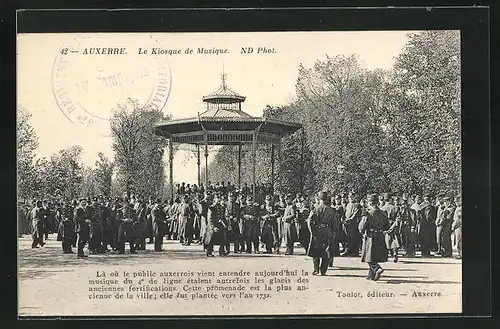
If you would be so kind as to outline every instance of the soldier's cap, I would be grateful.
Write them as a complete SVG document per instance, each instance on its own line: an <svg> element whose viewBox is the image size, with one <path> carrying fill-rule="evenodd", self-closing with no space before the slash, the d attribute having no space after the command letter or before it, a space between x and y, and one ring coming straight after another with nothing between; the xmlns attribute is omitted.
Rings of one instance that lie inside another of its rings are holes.
<svg viewBox="0 0 500 329"><path fill-rule="evenodd" d="M425 198L430 198L431 196L431 194L427 192L428 193L424 193L423 196Z"/></svg>
<svg viewBox="0 0 500 329"><path fill-rule="evenodd" d="M286 199L292 199L293 197L293 195L289 193L290 194L286 194Z"/></svg>
<svg viewBox="0 0 500 329"><path fill-rule="evenodd" d="M391 197L389 193L384 193L383 196L385 201L389 201Z"/></svg>
<svg viewBox="0 0 500 329"><path fill-rule="evenodd" d="M80 202L85 201L87 201L87 198L83 197L79 199Z"/></svg>
<svg viewBox="0 0 500 329"><path fill-rule="evenodd" d="M376 194L369 194L367 197L367 202L372 203L373 203L377 202L378 198Z"/></svg>
<svg viewBox="0 0 500 329"><path fill-rule="evenodd" d="M450 201L450 197L446 196L444 198L443 196L443 201Z"/></svg>

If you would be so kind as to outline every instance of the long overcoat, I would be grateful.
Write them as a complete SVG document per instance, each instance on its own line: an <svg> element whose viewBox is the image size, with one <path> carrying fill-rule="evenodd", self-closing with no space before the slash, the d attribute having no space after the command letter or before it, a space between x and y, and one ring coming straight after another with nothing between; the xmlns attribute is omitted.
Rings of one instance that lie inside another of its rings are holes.
<svg viewBox="0 0 500 329"><path fill-rule="evenodd" d="M255 203L253 204L244 206L242 210L242 216L244 220L244 230L243 234L245 241L258 242L259 240L259 228L260 230L258 219L260 215L260 207Z"/></svg>
<svg viewBox="0 0 500 329"><path fill-rule="evenodd" d="M207 224L204 237L204 242L205 246L212 245L226 245L226 230L224 225L224 221L225 211L224 207L218 203L208 206L207 219Z"/></svg>
<svg viewBox="0 0 500 329"><path fill-rule="evenodd" d="M307 219L307 223L310 234L310 239L307 251L307 255L311 257L323 257L330 250L333 232L332 225L337 225L335 221L336 216L333 209L323 204L319 204L314 207Z"/></svg>
<svg viewBox="0 0 500 329"><path fill-rule="evenodd" d="M279 213L276 206L270 205L264 205L262 211L262 218L261 241L266 244L270 244L274 246L274 247L278 247L280 243L279 229L278 222Z"/></svg>
<svg viewBox="0 0 500 329"><path fill-rule="evenodd" d="M284 212L282 219L282 236L284 244L288 245L297 241L298 237L295 223L296 213L295 205L287 205Z"/></svg>
<svg viewBox="0 0 500 329"><path fill-rule="evenodd" d="M163 239L163 238L166 233L167 226L166 221L166 215L164 211L160 205L156 204L151 208L151 216L152 228L153 234L156 239Z"/></svg>
<svg viewBox="0 0 500 329"><path fill-rule="evenodd" d="M135 232L134 223L136 220L136 213L130 204L125 203L118 213L118 220L119 224L118 235L118 242L120 243L129 242L133 242L137 236Z"/></svg>
<svg viewBox="0 0 500 329"><path fill-rule="evenodd" d="M369 208L365 215L361 220L359 224L359 230L363 237L363 241L361 257L361 261L366 263L379 262L383 262L387 261L388 255L383 231L389 229L389 222L386 213L377 207L373 208Z"/></svg>
<svg viewBox="0 0 500 329"><path fill-rule="evenodd" d="M228 233L227 237L229 242L235 242L241 240L241 234L239 225L240 223L240 213L241 211L240 206L237 202L233 201L227 201L225 209L225 213L226 219L229 224L231 228Z"/></svg>

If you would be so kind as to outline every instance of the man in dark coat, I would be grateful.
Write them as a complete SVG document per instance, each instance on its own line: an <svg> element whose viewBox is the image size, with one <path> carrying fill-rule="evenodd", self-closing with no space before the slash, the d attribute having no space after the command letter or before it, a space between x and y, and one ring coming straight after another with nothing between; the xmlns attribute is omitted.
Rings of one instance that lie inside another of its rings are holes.
<svg viewBox="0 0 500 329"><path fill-rule="evenodd" d="M243 234L245 239L246 245L246 253L252 253L252 244L254 249L254 253L259 253L259 224L258 219L260 215L260 209L257 203L253 202L253 198L249 195L246 199L246 205L242 209L242 215L244 222L244 230Z"/></svg>
<svg viewBox="0 0 500 329"><path fill-rule="evenodd" d="M298 239L295 222L296 214L296 208L293 202L293 198L291 194L288 194L285 199L287 204L282 218L282 235L286 249L285 255L293 255L294 251L294 243Z"/></svg>
<svg viewBox="0 0 500 329"><path fill-rule="evenodd" d="M357 257L359 254L359 250L360 236L358 230L358 225L361 218L361 207L357 201L357 196L351 192L348 197L349 201L345 208L345 215L344 224L346 232L347 238L347 250L342 254L345 255L353 256Z"/></svg>
<svg viewBox="0 0 500 329"><path fill-rule="evenodd" d="M417 213L417 218L419 222L419 228L418 237L421 249L422 257L431 257L430 251L435 243L435 239L432 238L435 236L435 224L436 214L434 206L428 201L430 197L427 193L424 197L424 201L420 204L419 209Z"/></svg>
<svg viewBox="0 0 500 329"><path fill-rule="evenodd" d="M164 250L162 248L163 238L166 232L166 215L161 205L161 200L157 199L153 205L151 209L151 218L153 227L154 237L154 252L160 252Z"/></svg>
<svg viewBox="0 0 500 329"><path fill-rule="evenodd" d="M226 230L224 218L225 214L225 210L219 199L219 197L216 193L213 198L213 200L211 195L207 195L206 201L209 205L207 215L207 225L204 238L204 243L207 257L214 257L213 253L213 249L214 245L219 245L219 256L226 256L227 254L225 249L226 243Z"/></svg>
<svg viewBox="0 0 500 329"><path fill-rule="evenodd" d="M442 243L441 243L443 250L442 257L452 257L452 242L451 238L452 230L453 218L455 211L455 207L452 203L449 197L443 197L444 207L442 220L443 219L441 224L443 229L442 228L441 239Z"/></svg>
<svg viewBox="0 0 500 329"><path fill-rule="evenodd" d="M103 228L102 226L105 214L103 207L99 202L98 197L93 197L92 201L92 205L89 207L90 231L89 249L91 254L97 254L104 253L104 248L102 244L103 240Z"/></svg>
<svg viewBox="0 0 500 329"><path fill-rule="evenodd" d="M397 219L400 223L400 228L402 244L406 252L406 257L411 258L415 256L416 230L416 211L410 207L407 196L403 195L401 202L399 209L398 207Z"/></svg>
<svg viewBox="0 0 500 329"><path fill-rule="evenodd" d="M310 242L308 245L307 255L313 258L313 263L314 269L311 275L316 275L321 274L322 276L326 275L329 261L329 255L333 231L332 228L332 223L336 226L334 210L329 206L329 197L326 192L320 192L317 197L317 203L311 211L307 220L308 228L310 232Z"/></svg>
<svg viewBox="0 0 500 329"><path fill-rule="evenodd" d="M118 236L118 254L124 254L125 250L125 243L128 242L130 247L131 254L136 254L137 252L135 248L136 235L134 229L134 223L136 220L136 213L133 208L133 205L128 202L128 200L125 200L119 212L117 217L119 223Z"/></svg>
<svg viewBox="0 0 500 329"><path fill-rule="evenodd" d="M332 218L331 228L332 232L328 255L329 259L328 266L333 268L334 257L339 255L339 237L341 230L341 225L340 216L335 206L335 199L332 195L328 204L332 210L334 214Z"/></svg>
<svg viewBox="0 0 500 329"><path fill-rule="evenodd" d="M228 232L228 243L233 242L234 246L234 253L240 253L240 246L243 239L239 229L240 215L241 210L239 205L236 201L233 192L228 192L228 200L225 206L225 212L226 219L230 226L230 230Z"/></svg>
<svg viewBox="0 0 500 329"><path fill-rule="evenodd" d="M146 250L146 229L147 211L147 206L142 196L138 196L136 210L136 217L134 223L134 229L136 237L136 250Z"/></svg>
<svg viewBox="0 0 500 329"><path fill-rule="evenodd" d="M296 205L296 217L297 229L298 239L300 243L304 248L307 253L310 238L310 231L308 227L307 221L310 211L308 201L301 194Z"/></svg>
<svg viewBox="0 0 500 329"><path fill-rule="evenodd" d="M62 207L60 211L60 221L59 223L57 240L62 242L62 248L64 254L73 253L72 246L76 244L76 235L74 221L74 209L70 202L65 200Z"/></svg>
<svg viewBox="0 0 500 329"><path fill-rule="evenodd" d="M84 254L84 248L89 239L90 235L90 225L89 212L87 206L87 200L84 198L82 198L79 205L74 209L74 216L75 230L77 234L77 258L84 258L89 256Z"/></svg>
<svg viewBox="0 0 500 329"><path fill-rule="evenodd" d="M361 261L369 264L369 270L367 279L377 281L385 270L378 263L387 261L388 255L383 231L389 229L389 222L386 213L378 208L377 194L370 194L367 199L367 211L365 215L361 220L359 224L359 231L363 236L363 243L362 248Z"/></svg>
<svg viewBox="0 0 500 329"><path fill-rule="evenodd" d="M43 239L44 233L44 228L43 219L44 211L42 207L42 201L36 201L36 205L31 211L31 217L33 230L32 231L32 237L33 241L32 244L32 248L37 248L44 245Z"/></svg>
<svg viewBox="0 0 500 329"><path fill-rule="evenodd" d="M279 213L276 206L272 202L272 198L270 194L265 197L265 203L262 207L262 222L263 220L261 235L261 239L265 246L267 254L271 254L274 248L275 253L278 253L280 241L278 231L278 221Z"/></svg>

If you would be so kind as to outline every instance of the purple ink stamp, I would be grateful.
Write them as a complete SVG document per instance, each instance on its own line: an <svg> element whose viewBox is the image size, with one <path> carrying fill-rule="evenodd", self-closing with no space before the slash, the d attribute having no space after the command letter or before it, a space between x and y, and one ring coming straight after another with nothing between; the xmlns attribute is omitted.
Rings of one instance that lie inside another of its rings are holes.
<svg viewBox="0 0 500 329"><path fill-rule="evenodd" d="M59 108L69 121L79 127L90 129L92 133L104 136L109 136L109 120L118 103L123 103L129 98L137 100L141 107L153 107L159 110L163 110L169 98L172 84L171 70L167 60L168 56L157 54L140 54L138 49L162 48L158 41L152 35L144 34L112 34L101 33L88 35L77 35L60 49L54 61L52 76L52 88L54 96Z"/></svg>

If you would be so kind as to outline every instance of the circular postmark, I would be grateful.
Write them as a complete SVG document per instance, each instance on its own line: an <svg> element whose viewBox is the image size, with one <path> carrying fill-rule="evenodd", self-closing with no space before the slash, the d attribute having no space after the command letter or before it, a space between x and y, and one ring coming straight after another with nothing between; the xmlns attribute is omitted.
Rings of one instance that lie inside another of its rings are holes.
<svg viewBox="0 0 500 329"><path fill-rule="evenodd" d="M52 89L54 97L60 110L70 122L80 127L89 129L92 133L104 136L110 136L109 120L112 116L113 110L130 99L136 100L140 107L151 107L159 110L163 110L169 98L172 85L171 69L165 55L144 54L141 50L145 50L160 46L157 40L148 35L104 34L78 35L74 37L60 48L54 62L52 72Z"/></svg>

